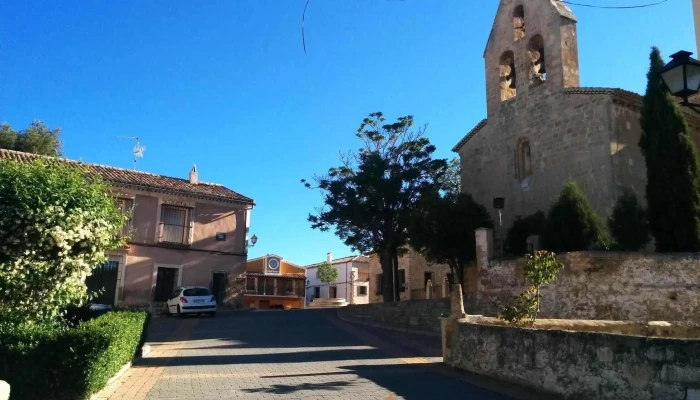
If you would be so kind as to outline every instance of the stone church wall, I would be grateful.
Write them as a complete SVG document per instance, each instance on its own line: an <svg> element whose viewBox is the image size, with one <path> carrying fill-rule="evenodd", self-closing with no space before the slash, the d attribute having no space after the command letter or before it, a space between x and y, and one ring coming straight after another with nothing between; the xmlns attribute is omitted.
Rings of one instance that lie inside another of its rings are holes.
<svg viewBox="0 0 700 400"><path fill-rule="evenodd" d="M492 207L493 197L505 197L501 234L505 234L517 216L525 217L540 209L546 213L561 191L567 180L572 179L582 188L597 211L604 215L609 214L616 196L613 179L610 140L612 126L610 115L612 100L608 94L581 94L549 93L545 83L525 96L517 97L502 103L500 113L489 118L487 124L459 149L463 173L461 177L463 190L473 195L476 201L487 207L498 226L498 215ZM517 172L518 164L518 145L524 141L529 141L531 175L523 180Z"/></svg>

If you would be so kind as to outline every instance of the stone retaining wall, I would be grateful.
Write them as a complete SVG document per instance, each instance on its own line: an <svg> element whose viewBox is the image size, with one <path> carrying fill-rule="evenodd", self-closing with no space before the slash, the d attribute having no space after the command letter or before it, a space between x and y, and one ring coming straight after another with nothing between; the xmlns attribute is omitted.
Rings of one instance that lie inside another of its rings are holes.
<svg viewBox="0 0 700 400"><path fill-rule="evenodd" d="M443 299L423 300L394 302L390 303L379 303L360 305L348 305L337 310L340 316L364 321L380 323L395 327L401 328L412 329L429 332L440 333L440 326L439 317L444 313L449 315L450 309L450 298L444 298Z"/></svg>
<svg viewBox="0 0 700 400"><path fill-rule="evenodd" d="M445 363L457 368L572 399L659 400L675 400L700 399L700 340L663 338L621 335L599 332L583 332L520 328L479 323L480 318L469 317L457 320L445 320L444 344L448 347L444 355Z"/></svg>
<svg viewBox="0 0 700 400"><path fill-rule="evenodd" d="M668 321L700 321L700 255L687 253L658 254L654 253L610 252L573 252L557 254L557 259L565 265L555 281L542 288L541 318L649 321L659 320ZM516 260L496 260L492 258L491 230L481 229L476 233L478 278L476 292L477 302L474 313L495 317L510 300L526 287L523 276L524 258Z"/></svg>

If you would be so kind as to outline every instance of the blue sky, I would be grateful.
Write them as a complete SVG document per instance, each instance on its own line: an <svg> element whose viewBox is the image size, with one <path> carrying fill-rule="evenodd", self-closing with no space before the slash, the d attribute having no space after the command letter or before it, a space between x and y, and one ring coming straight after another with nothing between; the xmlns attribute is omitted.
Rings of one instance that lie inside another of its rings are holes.
<svg viewBox="0 0 700 400"><path fill-rule="evenodd" d="M455 157L449 149L485 115L484 65L482 55L498 0L311 0L306 16L307 55L302 51L301 16L305 0L178 0L62 1L10 0L0 2L0 120L22 129L34 118L61 129L66 157L131 169L131 143L116 136L139 136L148 150L138 164L139 170L185 178L193 163L197 164L201 181L221 183L256 200L251 229L260 238L250 257L274 252L299 265L323 260L329 250L338 258L351 252L330 232L311 231L306 216L321 204L320 193L303 188L299 181L336 165L338 152L359 148L354 132L368 112L381 111L390 119L413 113L418 124L429 124L427 135L438 148L438 157ZM696 52L690 0L670 0L663 5L635 10L607 10L570 6L578 18L579 48L582 86L611 86L643 93L650 46L658 45L665 57L680 49ZM594 5L631 5L652 0L576 0Z"/></svg>

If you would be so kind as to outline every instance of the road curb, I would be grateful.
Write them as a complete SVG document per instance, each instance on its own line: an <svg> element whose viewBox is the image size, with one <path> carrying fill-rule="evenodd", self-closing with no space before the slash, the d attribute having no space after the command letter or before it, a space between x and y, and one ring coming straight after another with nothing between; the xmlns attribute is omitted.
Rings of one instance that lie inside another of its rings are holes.
<svg viewBox="0 0 700 400"><path fill-rule="evenodd" d="M422 335L424 336L440 338L441 334L440 333L404 328L396 327L385 324L375 322L371 322L363 321L358 319L345 317L340 315L340 310L336 310L336 317L342 321L354 324L378 328L405 333Z"/></svg>
<svg viewBox="0 0 700 400"><path fill-rule="evenodd" d="M103 388L89 397L89 400L93 400L98 399L101 395L112 383L118 379L128 371L133 365L136 362L147 355L151 350L150 344L144 344L141 349L140 354L136 356L133 360L123 365L121 369L107 381Z"/></svg>

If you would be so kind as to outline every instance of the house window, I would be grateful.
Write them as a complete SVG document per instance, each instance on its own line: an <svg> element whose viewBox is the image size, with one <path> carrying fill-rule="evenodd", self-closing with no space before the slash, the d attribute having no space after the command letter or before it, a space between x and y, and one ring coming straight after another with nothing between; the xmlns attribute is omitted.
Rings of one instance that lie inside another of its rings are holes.
<svg viewBox="0 0 700 400"><path fill-rule="evenodd" d="M126 198L118 198L116 202L117 202L117 206L122 214L126 214L131 212L133 207L133 200ZM133 215L129 215L129 217L122 229L120 233L121 237L128 237L129 233L132 228L132 223Z"/></svg>
<svg viewBox="0 0 700 400"><path fill-rule="evenodd" d="M406 290L406 286L405 281L406 283L405 270L403 269L401 269L398 271L399 275L399 288L400 292L405 292Z"/></svg>
<svg viewBox="0 0 700 400"><path fill-rule="evenodd" d="M274 295L275 293L275 279L273 278L267 278L263 281L265 281L264 292L265 295Z"/></svg>
<svg viewBox="0 0 700 400"><path fill-rule="evenodd" d="M256 278L254 277L247 277L246 282L246 291L251 293L255 293L256 291Z"/></svg>
<svg viewBox="0 0 700 400"><path fill-rule="evenodd" d="M515 97L517 84L514 52L510 51L506 51L502 55L499 62L500 86L500 93L501 101L505 101Z"/></svg>
<svg viewBox="0 0 700 400"><path fill-rule="evenodd" d="M161 211L161 241L170 243L185 244L189 243L190 223L190 217L191 209L187 208L163 204Z"/></svg>
<svg viewBox="0 0 700 400"><path fill-rule="evenodd" d="M424 275L424 287L427 287L427 282L430 281L434 283L436 282L433 282L433 277L432 272L425 272Z"/></svg>
<svg viewBox="0 0 700 400"><path fill-rule="evenodd" d="M526 178L532 175L531 158L531 152L529 140L521 140L516 148L516 173L518 180L522 182Z"/></svg>
<svg viewBox="0 0 700 400"><path fill-rule="evenodd" d="M367 287L365 286L358 286L357 289L357 295L360 296L366 296L367 294Z"/></svg>
<svg viewBox="0 0 700 400"><path fill-rule="evenodd" d="M376 293L377 295L381 295L383 292L383 282L382 275L381 273L376 275Z"/></svg>
<svg viewBox="0 0 700 400"><path fill-rule="evenodd" d="M288 295L294 294L294 281L291 279L285 279L284 284L285 290L285 294Z"/></svg>

